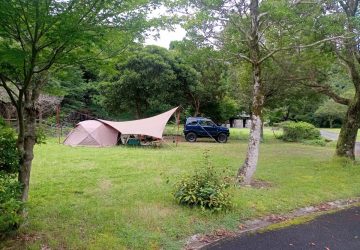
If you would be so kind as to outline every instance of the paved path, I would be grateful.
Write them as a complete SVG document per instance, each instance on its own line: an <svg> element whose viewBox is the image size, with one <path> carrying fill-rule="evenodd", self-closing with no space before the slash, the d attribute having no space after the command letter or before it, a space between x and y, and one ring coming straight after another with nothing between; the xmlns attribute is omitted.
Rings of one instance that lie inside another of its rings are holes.
<svg viewBox="0 0 360 250"><path fill-rule="evenodd" d="M338 133L325 130L320 130L321 136L325 138L326 139L333 140L337 140L339 135Z"/></svg>
<svg viewBox="0 0 360 250"><path fill-rule="evenodd" d="M320 130L321 136L325 138L325 139L332 140L334 141L338 139L339 134L338 133L324 130ZM356 142L355 145L355 155L360 155L360 142Z"/></svg>
<svg viewBox="0 0 360 250"><path fill-rule="evenodd" d="M323 215L312 221L305 224L297 225L274 231L270 231L262 233L248 234L230 239L220 241L206 247L205 249L248 250L321 250L360 250L360 207L354 207L349 209L330 214Z"/></svg>

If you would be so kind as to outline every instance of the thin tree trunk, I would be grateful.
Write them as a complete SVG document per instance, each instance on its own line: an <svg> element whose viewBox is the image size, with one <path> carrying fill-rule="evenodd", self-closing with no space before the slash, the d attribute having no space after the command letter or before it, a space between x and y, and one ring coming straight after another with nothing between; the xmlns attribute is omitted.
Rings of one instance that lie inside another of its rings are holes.
<svg viewBox="0 0 360 250"><path fill-rule="evenodd" d="M251 183L252 177L256 170L258 159L260 142L261 138L261 130L262 124L261 117L264 99L264 96L262 92L261 71L261 67L260 58L261 58L259 42L259 13L258 9L259 5L258 0L252 0L250 4L251 28L251 38L249 42L250 56L252 62L253 82L253 93L252 110L251 121L250 136L248 145L248 149L245 161L239 169L237 176L238 182L243 185L248 185Z"/></svg>
<svg viewBox="0 0 360 250"><path fill-rule="evenodd" d="M141 107L140 109L141 106L138 100L136 100L136 118L139 119L141 118Z"/></svg>
<svg viewBox="0 0 360 250"><path fill-rule="evenodd" d="M195 100L195 108L194 117L197 117L200 113L200 101L199 100Z"/></svg>
<svg viewBox="0 0 360 250"><path fill-rule="evenodd" d="M356 95L355 100L351 102L349 106L345 117L343 123L339 136L336 149L336 155L342 157L346 157L354 160L355 156L354 152L357 134L359 128L360 116L360 99L358 95Z"/></svg>
<svg viewBox="0 0 360 250"><path fill-rule="evenodd" d="M197 117L200 113L200 100L198 99L190 92L189 95L192 99L192 105L194 109L194 117Z"/></svg>
<svg viewBox="0 0 360 250"><path fill-rule="evenodd" d="M260 67L256 68L258 69L254 69L254 86L253 109L251 119L250 136L248 145L248 149L245 161L239 170L237 176L238 182L244 185L250 185L252 177L256 170L258 160L260 143L261 139L261 128L262 126L261 115L264 98L263 94L261 92Z"/></svg>
<svg viewBox="0 0 360 250"><path fill-rule="evenodd" d="M40 126L42 126L43 114L42 115L43 111L42 107L41 105L38 109L38 115L39 119L38 122Z"/></svg>

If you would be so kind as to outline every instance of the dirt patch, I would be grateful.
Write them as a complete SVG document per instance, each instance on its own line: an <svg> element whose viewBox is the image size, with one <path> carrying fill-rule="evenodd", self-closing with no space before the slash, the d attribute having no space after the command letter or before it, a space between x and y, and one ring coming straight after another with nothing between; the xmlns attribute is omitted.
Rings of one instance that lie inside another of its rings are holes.
<svg viewBox="0 0 360 250"><path fill-rule="evenodd" d="M262 180L258 179L254 179L251 183L251 187L258 189L263 189L270 188L274 185L272 183Z"/></svg>
<svg viewBox="0 0 360 250"><path fill-rule="evenodd" d="M220 239L227 237L234 237L235 235L235 233L224 229L217 229L219 230L215 230L212 234L200 235L201 234L192 236L192 239L195 241L199 242L199 245L205 244L206 245L210 243L214 242ZM185 248L188 249L197 249L195 248Z"/></svg>
<svg viewBox="0 0 360 250"><path fill-rule="evenodd" d="M360 202L360 197L346 200L340 200L329 202L322 203L318 205L301 208L290 213L282 215L271 214L271 215L258 219L250 220L244 222L238 226L238 230L234 231L227 231L223 229L217 230L211 233L203 235L201 234L194 235L189 238L188 239L184 249L189 250L200 249L210 244L220 240L226 238L236 237L246 233L253 232L266 228L271 225L305 216L314 215L319 215L323 212L327 211L344 209L349 207Z"/></svg>
<svg viewBox="0 0 360 250"><path fill-rule="evenodd" d="M169 207L162 206L158 204L146 204L139 206L135 211L138 216L144 218L145 220L148 219L154 219L156 220L160 218L164 218L173 214L173 212L171 208Z"/></svg>
<svg viewBox="0 0 360 250"><path fill-rule="evenodd" d="M42 240L42 236L40 234L32 233L20 233L14 232L14 235L9 235L5 238L7 241L8 242L4 245L1 245L0 243L0 248L6 250L25 249L27 249L27 246L37 241L41 241ZM0 240L3 240L2 237Z"/></svg>
<svg viewBox="0 0 360 250"><path fill-rule="evenodd" d="M111 189L112 185L112 182L109 180L101 180L99 184L100 189L104 192L105 192Z"/></svg>

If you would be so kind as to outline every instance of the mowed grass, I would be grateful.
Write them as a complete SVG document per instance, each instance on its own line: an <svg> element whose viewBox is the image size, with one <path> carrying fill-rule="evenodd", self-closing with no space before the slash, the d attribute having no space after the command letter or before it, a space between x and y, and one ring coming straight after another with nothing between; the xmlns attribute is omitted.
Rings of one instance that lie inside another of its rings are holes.
<svg viewBox="0 0 360 250"><path fill-rule="evenodd" d="M238 135L238 140L232 139L226 144L220 144L205 139L197 143L180 142L177 148L171 141L160 148L138 148L124 147L102 148L68 147L51 140L46 144L37 146L31 179L31 189L28 205L28 219L20 229L20 238L28 240L10 239L3 243L2 247L13 249L40 249L46 247L53 249L181 249L189 236L199 233L207 233L220 228L234 230L245 220L275 213L283 213L302 207L326 201L360 196L360 164L342 165L337 161L332 160L334 148L310 146L293 143L284 143L274 139L270 131L266 131L266 140L261 146L260 160L255 178L271 183L272 187L261 189L248 187L244 188L233 188L233 207L229 212L219 213L203 212L199 209L180 206L172 199L172 185L182 174L192 172L195 168L203 166L203 151L208 150L213 165L220 169L229 167L235 176L238 168L243 161L247 147L247 129L233 131L232 136Z"/></svg>

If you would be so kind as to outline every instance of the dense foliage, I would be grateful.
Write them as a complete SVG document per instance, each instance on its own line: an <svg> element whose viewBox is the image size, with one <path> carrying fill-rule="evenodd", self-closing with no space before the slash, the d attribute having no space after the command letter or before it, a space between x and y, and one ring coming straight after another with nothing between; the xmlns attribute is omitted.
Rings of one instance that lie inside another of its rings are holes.
<svg viewBox="0 0 360 250"><path fill-rule="evenodd" d="M229 191L230 185L230 178L223 175L211 165L207 153L203 154L205 159L203 167L196 169L194 174L183 176L175 185L173 194L177 202L180 204L192 207L197 205L203 209L208 209L218 211L229 209L231 205L231 196Z"/></svg>
<svg viewBox="0 0 360 250"><path fill-rule="evenodd" d="M20 199L21 191L20 185L17 181L15 174L8 174L0 170L0 239L7 233L17 228L22 221L22 217L19 212L23 205Z"/></svg>
<svg viewBox="0 0 360 250"><path fill-rule="evenodd" d="M22 205L20 199L20 185L17 181L16 174L18 170L19 166L19 154L16 145L16 134L14 130L6 125L0 116L0 237L7 232L17 228L22 218L19 212Z"/></svg>
<svg viewBox="0 0 360 250"><path fill-rule="evenodd" d="M192 86L197 84L198 78L198 74L191 66L184 63L182 59L165 49L157 46L147 46L143 48L135 48L132 54L124 61L118 62L116 66L116 75L110 76L108 81L102 85L102 92L104 96L104 104L110 112L118 114L129 112L135 113L137 118L141 118L147 115L159 113L172 107L180 105L186 106L188 101L188 94Z"/></svg>
<svg viewBox="0 0 360 250"><path fill-rule="evenodd" d="M6 126L4 122L0 118L0 171L2 171L8 173L15 173L18 171L19 163L19 155L18 150L16 146L16 139L17 141L16 133L14 130L7 126Z"/></svg>
<svg viewBox="0 0 360 250"><path fill-rule="evenodd" d="M299 142L305 140L315 140L320 138L320 132L314 125L304 122L300 122L289 121L281 123L281 126L283 130L282 140L286 141L295 142Z"/></svg>

